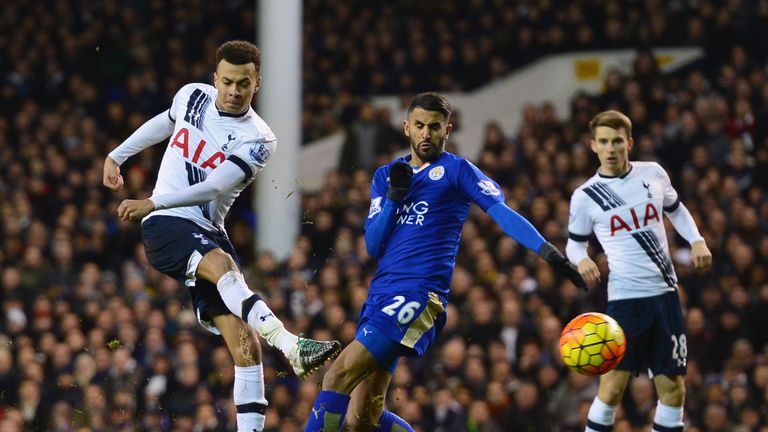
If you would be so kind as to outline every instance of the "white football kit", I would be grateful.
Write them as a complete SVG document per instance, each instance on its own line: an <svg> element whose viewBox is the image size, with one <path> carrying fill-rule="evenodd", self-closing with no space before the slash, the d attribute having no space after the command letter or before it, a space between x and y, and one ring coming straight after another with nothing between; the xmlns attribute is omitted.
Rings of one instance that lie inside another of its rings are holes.
<svg viewBox="0 0 768 432"><path fill-rule="evenodd" d="M180 217L191 221L208 231L223 231L225 215L236 198L252 181L276 150L276 137L268 126L250 107L240 115L219 111L215 105L217 91L214 86L196 83L183 86L174 97L171 108L146 123L108 155L120 165L129 157L170 136L160 167L156 184L151 199L155 204L156 210L149 214L145 219L160 215Z"/></svg>
<svg viewBox="0 0 768 432"><path fill-rule="evenodd" d="M571 197L569 224L569 239L566 251L570 260L576 264L586 257L587 242L593 231L608 257L609 272L608 301L657 296L677 289L677 278L671 261L662 215L667 215L677 232L691 244L702 239L689 212L680 202L667 174L661 166L654 162L631 162L629 171L622 176L610 177L597 173L575 191Z"/></svg>

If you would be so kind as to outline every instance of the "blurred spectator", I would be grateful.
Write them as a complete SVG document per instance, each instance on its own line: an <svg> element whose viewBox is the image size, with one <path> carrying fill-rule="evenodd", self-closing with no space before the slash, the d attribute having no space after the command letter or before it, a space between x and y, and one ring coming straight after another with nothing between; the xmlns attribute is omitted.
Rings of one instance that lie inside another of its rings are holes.
<svg viewBox="0 0 768 432"><path fill-rule="evenodd" d="M387 108L377 111L370 101L366 101L361 104L357 118L350 126L342 147L339 166L345 173L350 173L358 169L373 170L390 159L392 153L402 148L402 135L391 125L391 113Z"/></svg>
<svg viewBox="0 0 768 432"><path fill-rule="evenodd" d="M546 410L548 417L552 419L559 430L574 430L578 429L581 421L579 406L586 400L590 405L597 393L597 381L587 376L579 374L575 372L569 372L565 380L561 380L550 397Z"/></svg>

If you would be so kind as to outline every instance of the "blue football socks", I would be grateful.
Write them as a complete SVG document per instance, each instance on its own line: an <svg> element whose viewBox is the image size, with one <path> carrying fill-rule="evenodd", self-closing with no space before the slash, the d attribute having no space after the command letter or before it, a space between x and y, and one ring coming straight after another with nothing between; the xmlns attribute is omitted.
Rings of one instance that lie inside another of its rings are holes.
<svg viewBox="0 0 768 432"><path fill-rule="evenodd" d="M322 390L317 396L305 428L305 432L334 432L339 431L345 418L350 400L349 396L338 392Z"/></svg>
<svg viewBox="0 0 768 432"><path fill-rule="evenodd" d="M378 428L374 429L375 432L416 432L406 421L394 414L386 410L384 410L380 418Z"/></svg>

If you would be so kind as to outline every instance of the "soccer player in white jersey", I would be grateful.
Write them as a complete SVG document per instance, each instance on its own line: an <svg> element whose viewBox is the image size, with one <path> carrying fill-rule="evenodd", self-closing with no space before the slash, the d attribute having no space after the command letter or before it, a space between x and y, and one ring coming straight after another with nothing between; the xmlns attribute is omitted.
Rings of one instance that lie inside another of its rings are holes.
<svg viewBox="0 0 768 432"><path fill-rule="evenodd" d="M624 358L614 370L600 377L599 391L589 410L586 431L604 432L612 430L616 410L631 375L647 370L652 377L659 397L652 431L683 431L683 410L687 351L682 309L677 290L677 279L671 262L662 215L666 215L677 232L691 245L693 264L698 270L711 266L712 257L689 212L681 202L664 169L655 162L629 162L629 153L633 145L631 119L617 111L604 111L590 121L592 136L591 147L601 161L597 173L573 193L570 206L569 235L566 251L568 258L578 265L579 272L588 283L594 284L600 280L600 271L587 252L589 236L594 232L607 255L609 268L607 313L618 321L627 336L627 350Z"/></svg>
<svg viewBox="0 0 768 432"><path fill-rule="evenodd" d="M150 199L124 200L117 210L122 220L142 221L142 237L149 262L160 271L185 283L189 288L198 319L210 331L222 335L235 361L234 401L237 406L238 431L261 431L264 426L264 412L266 408L260 347L253 329L286 355L297 375L303 377L340 353L340 342L305 339L288 332L262 299L246 285L233 247L224 229L224 217L237 196L250 184L276 150L276 138L268 126L251 108L251 101L260 84L261 53L254 44L244 41L230 41L221 45L217 52L213 86L197 83L183 86L175 96L170 109L147 121L105 159L103 182L110 190L119 191L124 186L119 166L131 156L156 143L167 140L167 147L159 170L157 182Z"/></svg>

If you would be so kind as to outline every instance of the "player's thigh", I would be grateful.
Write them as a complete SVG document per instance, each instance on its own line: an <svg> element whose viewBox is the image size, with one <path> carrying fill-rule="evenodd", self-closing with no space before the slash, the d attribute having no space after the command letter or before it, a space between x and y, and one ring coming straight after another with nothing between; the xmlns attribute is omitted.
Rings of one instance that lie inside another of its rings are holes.
<svg viewBox="0 0 768 432"><path fill-rule="evenodd" d="M208 252L199 262L196 271L196 275L198 278L206 280L212 283L216 284L221 277L226 273L230 271L239 271L239 268L231 255L220 248L218 248Z"/></svg>
<svg viewBox="0 0 768 432"><path fill-rule="evenodd" d="M383 411L387 389L390 383L392 376L388 371L378 370L366 378L353 390L348 410L346 423L348 427L355 431L372 431L377 425Z"/></svg>
<svg viewBox="0 0 768 432"><path fill-rule="evenodd" d="M647 370L650 355L652 351L653 333L655 318L655 308L652 300L646 298L632 299L609 301L605 312L617 321L624 333L626 340L626 347L625 354L621 362L617 365L615 370L637 373Z"/></svg>
<svg viewBox="0 0 768 432"><path fill-rule="evenodd" d="M323 389L342 393L346 394L350 394L357 385L371 374L379 369L376 360L366 347L356 340L353 340L341 353L336 359L326 373L323 380Z"/></svg>
<svg viewBox="0 0 768 432"><path fill-rule="evenodd" d="M230 271L241 271L239 258L234 247L225 233L211 233L212 237L220 248L212 250L203 256L197 268L197 277L211 282L215 285L222 275Z"/></svg>
<svg viewBox="0 0 768 432"><path fill-rule="evenodd" d="M378 354L391 352L399 356L422 356L438 337L445 323L445 300L432 291L394 291L390 293L370 296L363 307L356 337L380 360L385 360L380 366L384 369L390 368L391 373L395 367L389 363L389 359L383 358ZM391 340L394 344L381 346L383 339ZM373 331L366 331L366 327Z"/></svg>
<svg viewBox="0 0 768 432"><path fill-rule="evenodd" d="M630 378L632 374L628 371L618 370L614 369L600 376L598 396L604 403L611 405L617 405L621 400Z"/></svg>
<svg viewBox="0 0 768 432"><path fill-rule="evenodd" d="M146 220L142 225L142 238L149 263L156 269L165 274L190 285L194 283L197 268L203 257L213 250L220 249L220 246L215 239L215 235L204 230L196 224L182 218L167 216L155 216Z"/></svg>
<svg viewBox="0 0 768 432"><path fill-rule="evenodd" d="M243 320L232 314L226 314L213 317L213 323L220 332L233 358L236 365L242 367L253 366L261 363L261 351L258 339L251 327L246 324Z"/></svg>
<svg viewBox="0 0 768 432"><path fill-rule="evenodd" d="M654 328L654 336L651 346L649 368L654 375L665 375L669 377L684 376L687 371L687 346L682 309L678 294L674 292L670 292L654 298L656 310Z"/></svg>
<svg viewBox="0 0 768 432"><path fill-rule="evenodd" d="M670 376L664 375L657 375L653 377L653 381L656 388L659 399L663 404L668 406L679 407L683 405L685 398L685 377L681 375Z"/></svg>

